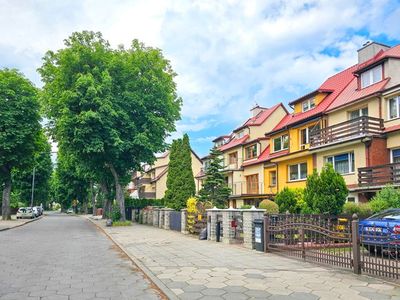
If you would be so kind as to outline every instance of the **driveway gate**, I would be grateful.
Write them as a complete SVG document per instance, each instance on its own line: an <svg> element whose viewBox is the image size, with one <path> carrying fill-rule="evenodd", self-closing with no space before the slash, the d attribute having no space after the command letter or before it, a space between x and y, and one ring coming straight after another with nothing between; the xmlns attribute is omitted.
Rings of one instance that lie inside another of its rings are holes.
<svg viewBox="0 0 400 300"><path fill-rule="evenodd" d="M170 229L176 231L181 231L181 212L177 211L171 211L170 214Z"/></svg>

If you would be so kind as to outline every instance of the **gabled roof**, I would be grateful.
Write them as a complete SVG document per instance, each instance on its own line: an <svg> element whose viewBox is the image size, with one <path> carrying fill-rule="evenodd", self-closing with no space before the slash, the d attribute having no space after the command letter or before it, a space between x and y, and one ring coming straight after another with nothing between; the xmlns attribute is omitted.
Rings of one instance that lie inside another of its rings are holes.
<svg viewBox="0 0 400 300"><path fill-rule="evenodd" d="M223 135L221 136L220 136L216 138L213 140L211 141L214 142L224 139L231 138L231 136L229 135Z"/></svg>
<svg viewBox="0 0 400 300"><path fill-rule="evenodd" d="M355 73L359 73L366 69L370 68L371 67L385 59L390 58L395 58L400 59L400 44L396 46L391 48L387 50L380 50L375 56L368 60L362 63L357 65L357 70L355 70Z"/></svg>
<svg viewBox="0 0 400 300"><path fill-rule="evenodd" d="M277 125L268 135L272 134L272 133L286 129L290 126L302 121L316 117L322 114L342 91L348 86L354 77L353 73L356 69L357 65L355 65L338 73L330 77L319 87L318 91L324 92L328 94L316 107L305 112L293 113L287 116L280 121Z"/></svg>
<svg viewBox="0 0 400 300"><path fill-rule="evenodd" d="M234 132L238 131L246 127L251 126L259 126L263 124L271 115L277 108L281 106L286 110L283 105L284 104L280 103L270 108L262 108L263 110L255 116L250 118L242 125L234 130Z"/></svg>
<svg viewBox="0 0 400 300"><path fill-rule="evenodd" d="M227 144L223 145L219 148L220 151L224 151L233 148L242 144L249 138L249 135L247 134L242 137L237 139L233 139L229 142Z"/></svg>

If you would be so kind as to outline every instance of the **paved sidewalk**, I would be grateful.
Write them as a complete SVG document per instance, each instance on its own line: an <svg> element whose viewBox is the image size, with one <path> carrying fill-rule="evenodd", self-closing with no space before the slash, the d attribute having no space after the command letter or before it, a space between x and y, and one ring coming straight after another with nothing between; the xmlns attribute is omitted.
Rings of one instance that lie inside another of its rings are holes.
<svg viewBox="0 0 400 300"><path fill-rule="evenodd" d="M246 249L240 246L204 241L172 231L155 228L151 226L134 224L130 227L105 227L105 221L92 221L100 226L131 255L135 257L153 273L166 286L180 299L340 299L400 299L400 287L386 283L378 279L365 276L357 276L348 271L334 270L271 254L267 254Z"/></svg>
<svg viewBox="0 0 400 300"><path fill-rule="evenodd" d="M1 215L0 218L0 231L2 231L10 229L24 225L27 223L29 223L40 219L41 217L33 219L16 219L16 215L12 215L12 220L3 221Z"/></svg>

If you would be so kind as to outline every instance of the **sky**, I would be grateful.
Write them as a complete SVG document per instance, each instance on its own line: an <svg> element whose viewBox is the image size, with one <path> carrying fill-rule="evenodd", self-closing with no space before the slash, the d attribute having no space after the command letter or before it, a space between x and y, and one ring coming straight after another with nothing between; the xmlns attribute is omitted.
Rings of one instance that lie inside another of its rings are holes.
<svg viewBox="0 0 400 300"><path fill-rule="evenodd" d="M184 132L190 135L192 148L201 156L205 156L212 145L212 139L223 134L228 134L250 116L250 109L256 104L269 107L281 102L285 104L315 89L329 76L356 63L358 49L367 41L372 40L393 46L400 43L400 0L318 0L314 1L244 0L145 0L141 1L75 0L66 1L42 0L0 0L0 68L17 68L39 87L43 86L37 71L45 51L63 48L63 42L72 32L85 30L100 31L113 47L123 44L128 46L133 39L138 39L148 46L160 48L178 75L176 79L178 93L183 99L182 118L177 124L177 130L170 138L180 137Z"/></svg>

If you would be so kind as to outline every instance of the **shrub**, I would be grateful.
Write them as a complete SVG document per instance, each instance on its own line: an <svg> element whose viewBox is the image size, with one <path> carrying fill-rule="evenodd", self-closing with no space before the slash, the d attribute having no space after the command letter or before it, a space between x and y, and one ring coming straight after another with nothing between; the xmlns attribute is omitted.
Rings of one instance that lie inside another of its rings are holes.
<svg viewBox="0 0 400 300"><path fill-rule="evenodd" d="M113 226L130 226L132 225L131 221L115 221L117 222L113 222L112 225Z"/></svg>
<svg viewBox="0 0 400 300"><path fill-rule="evenodd" d="M382 207L386 207L383 205L383 201L387 203L387 208L400 208L400 190L396 189L392 186L388 185L381 190L377 192L377 194L373 197L372 201L378 200L382 201L376 203L376 208L378 208L380 204Z"/></svg>
<svg viewBox="0 0 400 300"><path fill-rule="evenodd" d="M125 207L139 208L140 209L149 206L164 206L164 200L162 199L144 199L146 198L140 199L135 199L128 197L126 197L125 200Z"/></svg>
<svg viewBox="0 0 400 300"><path fill-rule="evenodd" d="M390 208L390 203L385 200L380 198L376 198L374 197L369 203L370 206L373 213L377 213L383 210Z"/></svg>
<svg viewBox="0 0 400 300"><path fill-rule="evenodd" d="M121 214L120 210L118 206L114 206L112 209L111 216L112 221L115 222L120 220L121 218Z"/></svg>
<svg viewBox="0 0 400 300"><path fill-rule="evenodd" d="M253 206L249 205L243 205L239 208L244 209L249 209Z"/></svg>
<svg viewBox="0 0 400 300"><path fill-rule="evenodd" d="M304 193L304 199L310 209L315 213L330 214L336 215L340 213L346 200L348 194L348 190L345 182L342 176L334 170L331 164L326 164L319 175L315 169L312 175L308 176L306 186Z"/></svg>
<svg viewBox="0 0 400 300"><path fill-rule="evenodd" d="M297 211L297 205L296 196L293 190L286 187L278 193L275 198L275 202L279 207L279 212L283 213L287 211L291 213L296 213Z"/></svg>
<svg viewBox="0 0 400 300"><path fill-rule="evenodd" d="M372 214L372 210L369 203L360 203L348 202L344 204L343 209L343 213L347 215L350 215L357 214L359 218L363 219L370 216Z"/></svg>
<svg viewBox="0 0 400 300"><path fill-rule="evenodd" d="M259 207L259 208L264 209L266 209L266 212L272 214L279 213L279 205L274 202L270 200L264 200L260 202Z"/></svg>

